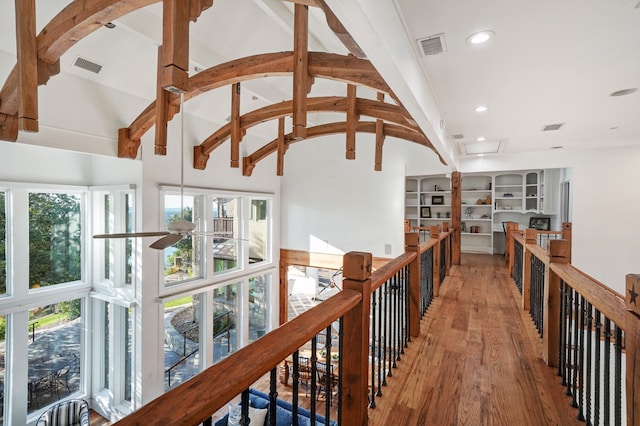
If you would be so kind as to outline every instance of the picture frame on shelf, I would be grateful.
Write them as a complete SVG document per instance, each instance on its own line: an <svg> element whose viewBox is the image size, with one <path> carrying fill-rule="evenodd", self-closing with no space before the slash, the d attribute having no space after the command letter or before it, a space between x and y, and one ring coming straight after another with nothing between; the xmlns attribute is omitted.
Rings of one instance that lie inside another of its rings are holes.
<svg viewBox="0 0 640 426"><path fill-rule="evenodd" d="M431 197L432 206L433 205L444 205L444 196L437 195L437 196L435 195Z"/></svg>
<svg viewBox="0 0 640 426"><path fill-rule="evenodd" d="M420 212L420 217L423 218L431 218L431 211L430 207L421 207Z"/></svg>
<svg viewBox="0 0 640 426"><path fill-rule="evenodd" d="M550 218L548 217L531 217L529 221L529 227L530 229L534 229L542 231L549 231L550 229Z"/></svg>

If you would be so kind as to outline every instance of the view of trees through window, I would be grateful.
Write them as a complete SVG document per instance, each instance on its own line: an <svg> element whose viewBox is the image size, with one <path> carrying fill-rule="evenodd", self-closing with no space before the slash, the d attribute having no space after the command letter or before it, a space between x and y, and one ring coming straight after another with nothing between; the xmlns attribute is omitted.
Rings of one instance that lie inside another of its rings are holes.
<svg viewBox="0 0 640 426"><path fill-rule="evenodd" d="M52 193L29 193L29 288L35 288L81 280L81 200L78 194Z"/></svg>
<svg viewBox="0 0 640 426"><path fill-rule="evenodd" d="M0 295L6 294L6 278L7 280L6 272L7 274L6 265L6 211L5 192L0 191Z"/></svg>
<svg viewBox="0 0 640 426"><path fill-rule="evenodd" d="M165 254L165 283L169 284L200 276L200 267L199 254L201 251L198 246L200 243L199 238L193 238L190 234L177 243L170 247L164 250ZM198 212L199 208L199 197L185 195L181 201L179 195L166 194L165 197L165 212L164 214L165 224L176 222L181 219L180 207L182 206L182 218L186 221L198 224L199 218Z"/></svg>

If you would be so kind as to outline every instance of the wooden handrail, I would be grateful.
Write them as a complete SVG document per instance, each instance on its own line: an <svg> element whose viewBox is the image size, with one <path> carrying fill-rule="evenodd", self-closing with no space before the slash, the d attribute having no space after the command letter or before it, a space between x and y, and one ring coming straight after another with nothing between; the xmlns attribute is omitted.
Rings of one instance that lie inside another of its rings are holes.
<svg viewBox="0 0 640 426"><path fill-rule="evenodd" d="M580 294L590 303L603 314L624 330L625 326L625 321L626 309L624 300L621 296L597 282L570 264L551 263L550 269L559 276L564 282L570 286Z"/></svg>
<svg viewBox="0 0 640 426"><path fill-rule="evenodd" d="M532 254L542 262L546 265L550 264L549 263L549 257L547 251L538 245L536 244L526 244L526 250Z"/></svg>
<svg viewBox="0 0 640 426"><path fill-rule="evenodd" d="M371 277L372 287L372 291L375 291L377 289L385 282L396 274L398 270L409 264L412 260L416 258L416 253L409 253L405 252L405 253L401 255L395 259L381 267L373 273Z"/></svg>
<svg viewBox="0 0 640 426"><path fill-rule="evenodd" d="M137 425L194 425L202 422L228 403L230 399L248 388L261 377L274 368L289 355L302 346L310 339L360 303L362 295L353 290L344 290L274 330L266 334L260 339L239 350L231 356L220 361L177 387L162 395L116 423L120 426Z"/></svg>

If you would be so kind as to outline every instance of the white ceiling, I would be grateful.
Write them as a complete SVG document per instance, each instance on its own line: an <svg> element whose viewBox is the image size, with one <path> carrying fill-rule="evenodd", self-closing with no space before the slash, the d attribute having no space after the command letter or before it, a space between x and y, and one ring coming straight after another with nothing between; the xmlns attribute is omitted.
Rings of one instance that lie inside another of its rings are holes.
<svg viewBox="0 0 640 426"><path fill-rule="evenodd" d="M610 97L610 92L640 86L640 0L574 0L525 2L509 0L446 0L326 0L450 165L456 169L464 154L459 143L473 144L480 135L500 145L504 154L532 153L561 146L563 150L640 144L640 91L628 96ZM61 58L61 73L40 89L40 128L55 127L116 141L118 127L128 126L143 108L155 98L156 53L161 39L161 5L157 4L115 20L116 29L102 28L75 45ZM203 69L234 59L258 53L292 50L292 3L276 0L217 0L191 27L190 59L193 73L197 67ZM230 102L229 89L223 88L191 100L185 109L207 125L197 133L207 135L227 122ZM242 112L291 98L292 78L282 77L243 82ZM15 34L14 1L1 1L0 6L0 79L3 83L15 63ZM327 27L322 11L311 7L310 49L346 54L346 49ZM93 107L103 124L91 125L91 114L79 110L88 106L74 105L75 95L60 96L60 92L82 80L93 96L120 100ZM446 52L426 58L420 51L417 39L444 32ZM36 1L39 31L69 0ZM316 80L312 94L345 94L344 84ZM253 128L247 137L259 141L270 141L276 136L275 123ZM496 36L484 45L473 46L464 41L471 33L486 29L494 31ZM72 66L78 55L104 66L98 75ZM544 125L566 122L560 131L542 132ZM337 119L327 114L310 117L311 123ZM481 115L473 111L481 103L490 109ZM84 119L64 119L65 110ZM463 139L453 140L453 134L463 134ZM373 97L362 90L358 96Z"/></svg>

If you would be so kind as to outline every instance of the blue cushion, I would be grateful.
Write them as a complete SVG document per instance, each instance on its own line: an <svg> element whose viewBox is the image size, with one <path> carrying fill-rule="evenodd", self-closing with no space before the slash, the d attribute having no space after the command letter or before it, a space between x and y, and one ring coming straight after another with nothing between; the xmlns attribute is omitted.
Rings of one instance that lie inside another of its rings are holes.
<svg viewBox="0 0 640 426"><path fill-rule="evenodd" d="M276 426L292 426L293 407L290 402L280 399L276 399ZM269 395L255 389L251 388L249 397L250 405L255 408L268 408L269 404ZM298 420L299 426L311 426L311 414L309 410L298 407ZM227 426L228 413L227 415L215 422L215 426ZM325 425L325 418L316 413L316 426ZM270 425L270 410L266 417L265 426ZM328 425L336 426L337 422L331 419Z"/></svg>

